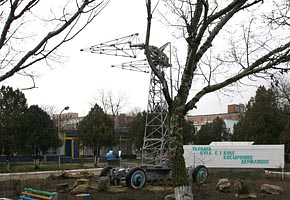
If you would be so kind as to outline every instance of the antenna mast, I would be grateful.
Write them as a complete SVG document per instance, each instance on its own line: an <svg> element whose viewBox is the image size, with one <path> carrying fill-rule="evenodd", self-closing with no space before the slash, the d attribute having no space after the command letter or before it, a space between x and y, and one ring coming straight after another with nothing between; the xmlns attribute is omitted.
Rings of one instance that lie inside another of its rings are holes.
<svg viewBox="0 0 290 200"><path fill-rule="evenodd" d="M158 166L168 168L168 158L164 154L169 153L170 141L168 106L162 90L162 85L160 81L150 68L146 59L125 63L118 65L112 65L112 67L117 67L126 70L150 73L150 79L148 100L146 122L142 152L142 166L150 167L151 166L155 167ZM87 51L94 53L125 57L136 58L140 51L144 49L144 44L139 43L138 33L101 43L87 48L81 49L81 51ZM151 50L151 57L157 69L163 72L166 67L171 67L170 60L164 52L169 43L167 43L159 48L154 46L150 46Z"/></svg>

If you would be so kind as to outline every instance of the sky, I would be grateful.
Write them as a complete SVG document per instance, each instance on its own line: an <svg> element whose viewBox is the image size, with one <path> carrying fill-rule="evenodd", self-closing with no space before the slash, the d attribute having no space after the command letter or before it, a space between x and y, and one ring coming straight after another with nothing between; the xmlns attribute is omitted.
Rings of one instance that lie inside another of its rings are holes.
<svg viewBox="0 0 290 200"><path fill-rule="evenodd" d="M120 93L127 97L127 105L120 110L121 113L127 113L136 108L144 111L147 107L149 81L150 75L145 73L133 72L116 68L112 68L111 65L116 65L125 62L134 61L131 59L113 56L94 54L87 52L81 52L80 49L135 33L139 33L140 40L144 42L146 27L146 11L145 0L112 0L109 4L91 24L72 41L61 48L60 53L65 56L65 61L54 68L48 70L42 74L35 80L37 88L29 90L23 90L29 105L54 106L58 114L64 107L69 106L68 112L78 113L80 116L84 116L88 113L96 99L99 95L99 91L111 91L116 99ZM222 113L227 112L227 105L232 104L247 103L250 98L255 95L256 87L244 87L242 91L229 97L225 96L220 93L213 93L203 97L197 105L197 108L189 113L196 115L199 114ZM161 46L170 41L170 35L166 35L166 28L154 21L152 25L153 34L151 42L157 46ZM4 84L9 84L15 87L31 86L29 81L19 84L18 78L13 78L4 82Z"/></svg>

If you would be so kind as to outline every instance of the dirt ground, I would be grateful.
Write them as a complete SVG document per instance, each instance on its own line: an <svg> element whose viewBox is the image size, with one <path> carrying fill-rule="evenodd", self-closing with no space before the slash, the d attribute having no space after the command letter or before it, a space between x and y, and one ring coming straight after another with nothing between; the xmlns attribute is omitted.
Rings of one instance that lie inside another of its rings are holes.
<svg viewBox="0 0 290 200"><path fill-rule="evenodd" d="M90 200L162 200L168 194L172 193L173 187L170 182L150 183L140 190L136 190L125 187L120 187L110 186L109 191L107 192L97 191L97 182L92 181L91 188L89 191L90 196ZM290 200L290 179L283 180L279 180L279 178L264 178L262 179L243 179L244 183L249 186L250 193L256 195L256 199L271 200ZM231 185L231 191L227 193L223 193L216 190L217 178L210 179L199 188L195 186L193 190L195 196L195 200L231 200L235 199L235 193L233 185L236 179L230 179ZM284 193L277 195L264 194L260 190L261 185L265 183L277 185L282 187L284 189ZM60 193L58 200L74 200L75 196L68 193ZM58 180L62 182L66 180Z"/></svg>
<svg viewBox="0 0 290 200"><path fill-rule="evenodd" d="M249 176L242 175L242 177L234 176L228 174L220 173L219 174L215 174L210 177L207 182L200 187L195 186L193 189L195 196L195 200L233 200L238 199L235 197L234 184L235 180L240 179L248 186L250 193L256 195L256 199L271 200L290 200L290 177L283 180L279 177L254 177L249 174ZM90 177L90 189L88 193L90 194L90 200L162 200L168 194L172 193L173 189L172 183L170 182L149 183L143 188L139 190L134 190L126 187L122 187L110 186L107 192L97 190L99 177ZM63 179L45 180L45 182L34 182L34 184L29 185L25 185L25 187L33 187L37 189L47 188L48 191L55 191L56 185L60 183L68 183L70 187L72 187L76 179L71 178L69 179ZM280 186L285 190L282 194L276 195L265 194L260 191L261 184L272 184ZM220 192L216 190L216 184L220 178L228 178L231 183L231 188L229 192L225 193ZM58 200L75 200L77 195L72 195L68 192L66 193L59 193ZM12 199L17 199L18 196L13 196Z"/></svg>

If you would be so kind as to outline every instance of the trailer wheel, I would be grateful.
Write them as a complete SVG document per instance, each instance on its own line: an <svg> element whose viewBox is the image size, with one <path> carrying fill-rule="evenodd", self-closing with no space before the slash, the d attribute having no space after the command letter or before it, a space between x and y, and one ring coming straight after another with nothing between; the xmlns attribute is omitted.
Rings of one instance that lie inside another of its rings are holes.
<svg viewBox="0 0 290 200"><path fill-rule="evenodd" d="M129 171L129 172L126 177L126 183L128 187L135 189L140 189L145 186L146 180L146 175L143 169L136 167Z"/></svg>
<svg viewBox="0 0 290 200"><path fill-rule="evenodd" d="M102 169L100 175L100 177L107 176L108 176L110 171L112 168L113 167L106 167Z"/></svg>
<svg viewBox="0 0 290 200"><path fill-rule="evenodd" d="M194 170L192 174L193 181L198 184L202 184L206 182L208 178L208 170L204 165L200 165L198 166L197 166Z"/></svg>

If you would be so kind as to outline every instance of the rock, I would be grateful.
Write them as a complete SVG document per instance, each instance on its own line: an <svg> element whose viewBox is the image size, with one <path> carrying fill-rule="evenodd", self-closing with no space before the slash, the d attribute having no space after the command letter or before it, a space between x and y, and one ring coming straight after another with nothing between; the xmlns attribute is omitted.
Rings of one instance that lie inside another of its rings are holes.
<svg viewBox="0 0 290 200"><path fill-rule="evenodd" d="M100 176L98 187L99 190L103 191L107 191L109 187L110 183L110 178L107 176L102 176L101 178Z"/></svg>
<svg viewBox="0 0 290 200"><path fill-rule="evenodd" d="M59 178L68 179L70 178L74 178L74 175L71 173L63 171L59 176Z"/></svg>
<svg viewBox="0 0 290 200"><path fill-rule="evenodd" d="M173 194L169 194L165 195L166 196L162 199L165 200L175 200L175 195Z"/></svg>
<svg viewBox="0 0 290 200"><path fill-rule="evenodd" d="M79 185L88 185L89 187L89 181L90 183L89 179L77 179L74 184L73 187L74 188L78 186Z"/></svg>
<svg viewBox="0 0 290 200"><path fill-rule="evenodd" d="M282 191L284 191L282 187L276 185L264 184L263 184L260 189L261 191L261 192L269 194L280 194L284 192Z"/></svg>
<svg viewBox="0 0 290 200"><path fill-rule="evenodd" d="M86 171L82 171L81 173L80 171L80 176L83 177L84 177L88 178L93 177L93 174L90 173Z"/></svg>
<svg viewBox="0 0 290 200"><path fill-rule="evenodd" d="M70 191L69 184L67 183L59 183L61 184L57 184L57 192L60 193L66 193Z"/></svg>
<svg viewBox="0 0 290 200"><path fill-rule="evenodd" d="M74 188L70 193L73 195L83 193L88 193L89 189L89 185L85 184L86 185L79 185Z"/></svg>
<svg viewBox="0 0 290 200"><path fill-rule="evenodd" d="M256 198L258 197L254 194L237 194L236 192L235 197L235 199L247 199Z"/></svg>
<svg viewBox="0 0 290 200"><path fill-rule="evenodd" d="M248 194L248 197L251 198L257 198L257 195L253 194Z"/></svg>
<svg viewBox="0 0 290 200"><path fill-rule="evenodd" d="M230 188L231 184L228 179L224 178L222 179L220 179L217 184L216 186L216 190L220 191L221 192L230 192Z"/></svg>
<svg viewBox="0 0 290 200"><path fill-rule="evenodd" d="M234 183L234 189L236 193L241 194L242 194L242 192L243 182L240 180L236 180Z"/></svg>
<svg viewBox="0 0 290 200"><path fill-rule="evenodd" d="M234 183L234 189L236 193L241 194L249 194L249 189L248 185L243 182L243 181L239 179L240 180L236 180Z"/></svg>

